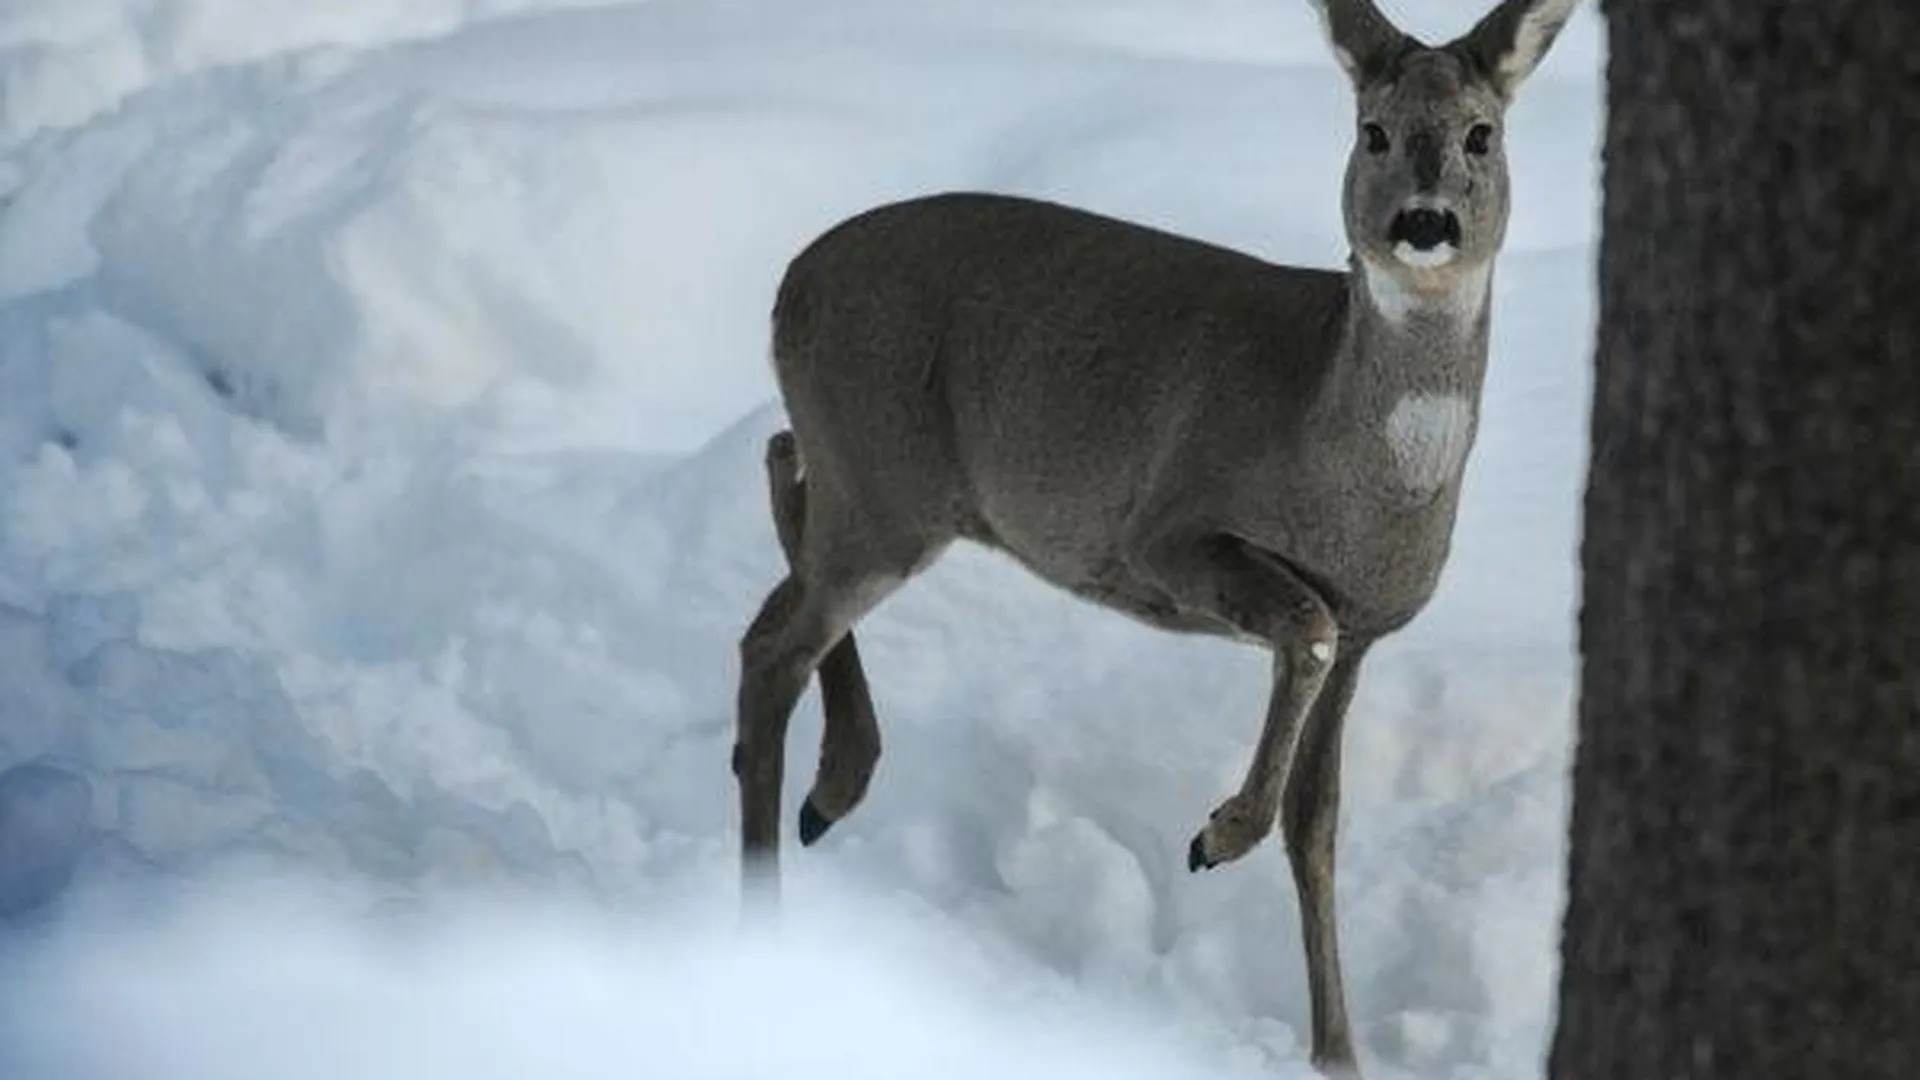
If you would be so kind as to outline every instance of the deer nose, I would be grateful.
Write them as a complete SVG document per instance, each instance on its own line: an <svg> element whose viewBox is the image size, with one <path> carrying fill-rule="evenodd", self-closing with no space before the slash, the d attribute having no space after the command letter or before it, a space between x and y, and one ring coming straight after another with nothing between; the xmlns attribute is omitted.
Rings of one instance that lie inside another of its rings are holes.
<svg viewBox="0 0 1920 1080"><path fill-rule="evenodd" d="M1430 251L1444 243L1457 247L1461 244L1461 224L1456 214L1450 210L1422 207L1402 211L1394 217L1389 229L1389 242L1395 244L1403 242L1420 251Z"/></svg>
<svg viewBox="0 0 1920 1080"><path fill-rule="evenodd" d="M1433 192L1437 187L1443 171L1443 164L1441 152L1441 141L1433 133L1426 131L1416 131L1407 140L1407 152L1411 158L1418 190L1423 193Z"/></svg>

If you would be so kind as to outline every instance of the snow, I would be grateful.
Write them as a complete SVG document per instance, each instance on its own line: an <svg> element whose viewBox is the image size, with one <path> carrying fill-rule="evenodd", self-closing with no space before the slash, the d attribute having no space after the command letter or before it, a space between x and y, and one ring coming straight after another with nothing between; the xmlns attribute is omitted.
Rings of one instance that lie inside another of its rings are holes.
<svg viewBox="0 0 1920 1080"><path fill-rule="evenodd" d="M793 911L776 940L734 927L733 643L779 568L759 460L780 418L765 357L767 305L784 260L835 219L885 198L964 187L1043 195L1309 265L1340 260L1338 185L1351 125L1350 94L1308 4L1276 0L654 0L644 3L460 0L9 0L0 25L0 902L70 887L0 936L0 1076L70 1080L112 1077L765 1075L1305 1075L1306 992L1293 894L1276 839L1235 866L1189 876L1185 844L1244 768L1264 705L1266 662L1246 646L1164 636L1050 591L994 555L957 550L862 623L886 749L867 803L818 847L785 858ZM1493 293L1494 358L1451 564L1432 608L1371 656L1349 724L1339 887L1350 999L1371 1076L1537 1076L1550 1016L1561 889L1578 504L1586 431L1602 33L1589 4L1522 91L1508 123L1515 209ZM1440 38L1470 21L1457 2L1385 3L1413 31ZM819 714L810 699L791 733L789 812L810 780Z"/></svg>

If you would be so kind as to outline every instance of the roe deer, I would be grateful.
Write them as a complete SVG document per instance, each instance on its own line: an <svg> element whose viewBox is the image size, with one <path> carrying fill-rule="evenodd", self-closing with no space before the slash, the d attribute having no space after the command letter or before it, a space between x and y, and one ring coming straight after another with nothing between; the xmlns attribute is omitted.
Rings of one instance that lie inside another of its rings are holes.
<svg viewBox="0 0 1920 1080"><path fill-rule="evenodd" d="M816 780L798 815L800 841L810 845L863 798L881 743L851 627L957 538L992 546L1071 593L1165 629L1247 638L1273 651L1271 701L1243 783L1190 842L1189 868L1209 868L1243 856L1281 822L1300 902L1311 998L1313 1063L1326 1072L1356 1069L1338 962L1333 875L1342 722L1367 648L1417 615L1432 594L1447 554L1486 367L1492 263L1504 240L1510 191L1501 135L1504 112L1579 0L1505 0L1461 38L1434 48L1403 34L1368 0L1314 0L1357 98L1357 125L1343 192L1347 272L1276 265L1221 247L1046 202L982 194L948 194L886 205L844 221L815 240L788 267L773 310L773 361L791 425L767 446L773 516L790 568L743 636L735 755L748 897L777 897L778 822L787 720L813 673L820 674L825 727Z"/></svg>

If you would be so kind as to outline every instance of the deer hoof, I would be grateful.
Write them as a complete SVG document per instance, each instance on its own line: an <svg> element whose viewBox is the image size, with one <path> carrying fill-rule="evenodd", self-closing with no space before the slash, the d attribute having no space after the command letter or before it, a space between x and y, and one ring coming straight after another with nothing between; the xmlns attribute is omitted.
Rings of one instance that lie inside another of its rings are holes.
<svg viewBox="0 0 1920 1080"><path fill-rule="evenodd" d="M1218 864L1208 859L1205 849L1204 833L1196 835L1190 843L1187 860L1189 872L1198 872L1204 869L1210 869Z"/></svg>
<svg viewBox="0 0 1920 1080"><path fill-rule="evenodd" d="M1343 1041L1343 1045L1336 1049L1326 1050L1316 1049L1311 1058L1312 1068L1329 1080L1363 1080L1363 1075L1357 1064L1353 1050Z"/></svg>
<svg viewBox="0 0 1920 1080"><path fill-rule="evenodd" d="M800 808L798 822L799 837L803 846L810 846L820 839L831 827L833 822L818 811L809 797Z"/></svg>
<svg viewBox="0 0 1920 1080"><path fill-rule="evenodd" d="M1192 839L1188 854L1189 871L1209 869L1240 858L1258 844L1272 828L1274 813L1271 808L1258 801L1237 795L1219 806L1212 813L1206 826Z"/></svg>

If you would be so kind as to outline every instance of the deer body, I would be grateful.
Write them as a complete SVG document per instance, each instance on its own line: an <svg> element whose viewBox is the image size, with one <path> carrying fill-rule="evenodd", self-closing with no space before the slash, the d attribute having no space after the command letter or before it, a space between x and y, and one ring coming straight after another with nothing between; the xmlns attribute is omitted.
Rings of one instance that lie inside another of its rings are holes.
<svg viewBox="0 0 1920 1080"><path fill-rule="evenodd" d="M1276 265L1177 235L1046 202L991 195L944 195L877 208L832 229L793 262L776 302L776 373L807 466L873 477L869 500L898 499L929 551L960 537L1001 549L1050 582L1166 629L1237 634L1207 612L1181 612L1133 561L1168 528L1234 538L1280 557L1322 590L1344 635L1384 634L1411 619L1430 597L1444 561L1486 359L1485 299L1453 298L1389 318L1353 275ZM1461 402L1461 416L1422 418L1419 401ZM874 341L872 311L888 311L888 342ZM1451 420L1454 433L1419 430Z"/></svg>
<svg viewBox="0 0 1920 1080"><path fill-rule="evenodd" d="M1508 185L1498 128L1514 89L1543 55L1578 0L1506 0L1459 40L1433 48L1400 33L1366 0L1315 0L1355 89L1360 123L1341 206L1351 251L1347 273L1279 265L1155 229L1037 200L978 194L942 195L878 207L829 229L790 264L773 307L773 364L792 425L767 447L772 517L790 568L743 636L735 760L748 897L774 898L787 719L817 672L825 715L818 772L799 813L799 839L810 845L862 800L880 752L879 732L852 625L960 538L994 547L1073 594L1160 628L1253 640L1273 652L1273 693L1243 782L1191 840L1186 859L1194 871L1238 859L1281 825L1300 901L1312 1010L1312 1060L1327 1072L1355 1068L1338 955L1333 876L1342 722L1369 646L1414 618L1431 597L1445 563L1485 375L1493 262L1504 239Z"/></svg>

